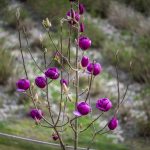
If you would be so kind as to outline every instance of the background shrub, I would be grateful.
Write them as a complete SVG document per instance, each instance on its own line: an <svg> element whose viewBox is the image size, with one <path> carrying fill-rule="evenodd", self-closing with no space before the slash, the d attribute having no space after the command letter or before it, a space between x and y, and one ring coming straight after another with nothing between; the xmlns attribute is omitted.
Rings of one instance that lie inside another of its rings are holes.
<svg viewBox="0 0 150 150"><path fill-rule="evenodd" d="M6 84L8 79L13 73L13 60L11 56L8 52L4 50L0 50L0 84Z"/></svg>
<svg viewBox="0 0 150 150"><path fill-rule="evenodd" d="M108 12L111 0L96 0L92 1L94 0L89 0L85 1L83 0L83 2L85 5L88 12L89 12L94 16L101 16L102 18L106 18L107 16L107 12Z"/></svg>
<svg viewBox="0 0 150 150"><path fill-rule="evenodd" d="M16 8L14 9L7 9L5 12L4 16L2 18L6 23L7 21L8 26L14 28L16 28ZM22 23L23 23L25 19L29 16L29 12L24 8L21 8L20 15L20 19Z"/></svg>
<svg viewBox="0 0 150 150"><path fill-rule="evenodd" d="M138 28L139 24L139 20L143 17L139 14L138 14L130 8L125 7L125 5L117 3L118 2L113 2L110 7L109 12L108 18L111 23L118 28L130 30L130 31L134 31Z"/></svg>
<svg viewBox="0 0 150 150"><path fill-rule="evenodd" d="M37 20L37 17L41 17L41 19L46 19L44 18L48 17L54 26L58 26L60 18L64 17L66 13L67 7L69 10L69 3L66 3L66 0L58 0L60 1L52 0L48 0L44 1L44 3L40 0L36 0L36 3L35 0L26 0L26 3L33 12L34 10L35 16L34 16ZM65 6L65 7L62 6L66 5ZM61 8L58 7L60 6Z"/></svg>
<svg viewBox="0 0 150 150"><path fill-rule="evenodd" d="M109 60L110 63L114 65L116 64L116 58L114 57L118 49L119 50L120 50L118 54L119 64L118 62L118 67L123 70L129 72L130 70L129 64L131 60L133 62L131 75L134 77L132 78L139 82L150 82L150 66L149 62L150 58L150 52L146 52L135 49L133 47L125 45L125 44L120 42L106 41L104 45L104 49L102 52L103 56L108 60Z"/></svg>
<svg viewBox="0 0 150 150"><path fill-rule="evenodd" d="M150 2L149 0L117 0L120 2L124 2L126 4L131 6L142 13L146 15L149 15L150 13L150 8L149 10Z"/></svg>
<svg viewBox="0 0 150 150"><path fill-rule="evenodd" d="M5 10L5 9L8 5L8 0L0 0L0 10L1 12Z"/></svg>
<svg viewBox="0 0 150 150"><path fill-rule="evenodd" d="M92 40L92 47L95 48L101 48L103 46L103 42L104 42L106 37L105 36L103 32L97 25L93 23L88 21L87 19L85 22L85 31L86 35L90 37Z"/></svg>

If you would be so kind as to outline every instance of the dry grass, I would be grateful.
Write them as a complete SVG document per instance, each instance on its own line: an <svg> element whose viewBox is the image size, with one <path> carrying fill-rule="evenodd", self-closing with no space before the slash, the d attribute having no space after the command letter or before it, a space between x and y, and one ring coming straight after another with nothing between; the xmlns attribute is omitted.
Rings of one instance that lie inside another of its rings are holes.
<svg viewBox="0 0 150 150"><path fill-rule="evenodd" d="M108 17L109 20L112 24L118 28L133 31L131 32L135 32L141 35L150 35L150 19L148 19L141 14L137 12L131 8L130 7L126 7L125 5L117 3L118 2L112 2L110 6Z"/></svg>

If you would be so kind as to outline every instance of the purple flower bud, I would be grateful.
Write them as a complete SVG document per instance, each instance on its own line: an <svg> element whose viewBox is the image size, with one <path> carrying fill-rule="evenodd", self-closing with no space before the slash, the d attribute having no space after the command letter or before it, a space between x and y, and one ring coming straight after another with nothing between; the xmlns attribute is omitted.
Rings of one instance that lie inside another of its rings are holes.
<svg viewBox="0 0 150 150"><path fill-rule="evenodd" d="M82 67L87 67L87 66L89 62L89 58L87 56L83 56L81 62Z"/></svg>
<svg viewBox="0 0 150 150"><path fill-rule="evenodd" d="M59 138L57 134L53 133L52 135L52 139L55 141L59 139L57 138Z"/></svg>
<svg viewBox="0 0 150 150"><path fill-rule="evenodd" d="M35 82L36 85L40 88L45 88L46 84L47 84L46 79L45 77L39 76L40 77L36 77Z"/></svg>
<svg viewBox="0 0 150 150"><path fill-rule="evenodd" d="M84 32L84 30L85 28L83 23L80 23L80 32Z"/></svg>
<svg viewBox="0 0 150 150"><path fill-rule="evenodd" d="M16 84L17 88L17 91L22 92L23 92L29 89L30 85L30 81L27 79L19 79Z"/></svg>
<svg viewBox="0 0 150 150"><path fill-rule="evenodd" d="M114 117L109 121L108 126L108 127L110 130L114 130L118 125L118 121L116 117Z"/></svg>
<svg viewBox="0 0 150 150"><path fill-rule="evenodd" d="M49 79L54 79L54 80L58 79L60 74L59 75L59 70L55 67L51 67L53 68L48 68L45 73L46 77L51 78Z"/></svg>
<svg viewBox="0 0 150 150"><path fill-rule="evenodd" d="M70 24L73 24L73 25L76 24L76 22L78 22L80 20L80 16L78 12L75 12L73 10L71 10L67 12L67 16L72 18L73 20L69 21ZM73 21L74 20L74 21Z"/></svg>
<svg viewBox="0 0 150 150"><path fill-rule="evenodd" d="M43 115L43 114L42 110L38 109L39 110L35 109L33 109L30 111L30 115L33 119L37 120L41 120Z"/></svg>
<svg viewBox="0 0 150 150"><path fill-rule="evenodd" d="M79 101L77 105L77 109L78 110L74 111L74 115L79 116L87 115L90 111L91 113L91 108L86 102L82 101L80 103Z"/></svg>
<svg viewBox="0 0 150 150"><path fill-rule="evenodd" d="M64 85L68 86L68 80L62 79L60 80L60 84L63 84L61 85L66 84Z"/></svg>
<svg viewBox="0 0 150 150"><path fill-rule="evenodd" d="M101 73L102 69L101 65L98 63L91 63L87 66L87 71L88 69L89 73L93 73L94 77L95 76Z"/></svg>
<svg viewBox="0 0 150 150"><path fill-rule="evenodd" d="M81 15L85 12L85 8L83 4L79 4L79 14Z"/></svg>
<svg viewBox="0 0 150 150"><path fill-rule="evenodd" d="M91 45L91 41L88 37L82 36L79 38L79 47L83 50L87 50Z"/></svg>
<svg viewBox="0 0 150 150"><path fill-rule="evenodd" d="M96 104L96 108L98 108L100 110L105 112L111 109L112 108L112 104L110 100L107 98L102 98L98 100L97 100Z"/></svg>

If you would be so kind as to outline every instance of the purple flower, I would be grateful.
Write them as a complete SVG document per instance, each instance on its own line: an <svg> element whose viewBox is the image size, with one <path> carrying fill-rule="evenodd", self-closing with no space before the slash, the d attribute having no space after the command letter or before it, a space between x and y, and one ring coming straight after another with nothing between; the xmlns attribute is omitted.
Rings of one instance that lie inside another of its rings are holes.
<svg viewBox="0 0 150 150"><path fill-rule="evenodd" d="M60 80L60 84L63 84L61 85L66 84L64 85L68 86L68 80L62 79Z"/></svg>
<svg viewBox="0 0 150 150"><path fill-rule="evenodd" d="M74 20L69 21L70 24L76 24L76 21L77 23L80 19L80 16L78 12L74 12L73 8L72 10L68 11L67 14L68 17L72 17L70 18Z"/></svg>
<svg viewBox="0 0 150 150"><path fill-rule="evenodd" d="M52 139L55 141L59 138L57 134L53 133L52 135Z"/></svg>
<svg viewBox="0 0 150 150"><path fill-rule="evenodd" d="M115 117L114 117L109 121L108 126L108 127L110 130L114 130L118 125L118 119Z"/></svg>
<svg viewBox="0 0 150 150"><path fill-rule="evenodd" d="M83 50L87 50L91 45L91 41L88 37L82 36L79 38L79 47Z"/></svg>
<svg viewBox="0 0 150 150"><path fill-rule="evenodd" d="M93 73L94 77L95 76L101 73L102 69L101 65L98 63L91 63L87 66L87 71L88 69L89 73Z"/></svg>
<svg viewBox="0 0 150 150"><path fill-rule="evenodd" d="M79 4L79 14L81 15L85 12L85 8L83 4Z"/></svg>
<svg viewBox="0 0 150 150"><path fill-rule="evenodd" d="M47 84L46 79L45 77L39 76L40 77L36 77L35 82L36 85L40 88L45 88L46 84Z"/></svg>
<svg viewBox="0 0 150 150"><path fill-rule="evenodd" d="M29 89L30 85L30 81L27 79L19 79L16 84L17 88L17 91L22 92L23 92Z"/></svg>
<svg viewBox="0 0 150 150"><path fill-rule="evenodd" d="M74 115L79 116L87 115L90 111L91 113L91 108L86 102L82 101L80 103L79 101L77 105L77 109L78 110L74 111Z"/></svg>
<svg viewBox="0 0 150 150"><path fill-rule="evenodd" d="M98 108L100 110L105 112L111 109L112 108L112 104L110 100L107 98L102 98L98 100L97 100L96 104L96 108Z"/></svg>
<svg viewBox="0 0 150 150"><path fill-rule="evenodd" d="M80 32L84 32L85 28L83 23L80 23Z"/></svg>
<svg viewBox="0 0 150 150"><path fill-rule="evenodd" d="M49 79L54 79L54 80L58 79L60 74L59 75L59 70L55 67L51 67L53 68L48 68L45 73L46 77L51 78Z"/></svg>
<svg viewBox="0 0 150 150"><path fill-rule="evenodd" d="M82 67L87 67L87 66L89 62L89 58L87 56L83 56L81 62Z"/></svg>
<svg viewBox="0 0 150 150"><path fill-rule="evenodd" d="M41 120L43 115L43 114L42 110L38 109L39 110L35 109L33 109L30 111L30 115L33 119L37 120Z"/></svg>

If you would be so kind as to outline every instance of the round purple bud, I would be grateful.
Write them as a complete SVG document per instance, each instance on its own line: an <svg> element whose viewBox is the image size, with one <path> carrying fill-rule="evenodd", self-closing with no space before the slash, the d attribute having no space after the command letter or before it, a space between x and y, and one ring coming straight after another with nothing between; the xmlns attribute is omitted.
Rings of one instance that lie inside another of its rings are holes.
<svg viewBox="0 0 150 150"><path fill-rule="evenodd" d="M88 37L82 36L79 38L79 47L83 50L87 50L91 45L91 41Z"/></svg>
<svg viewBox="0 0 150 150"><path fill-rule="evenodd" d="M80 32L84 32L85 28L83 23L80 23Z"/></svg>
<svg viewBox="0 0 150 150"><path fill-rule="evenodd" d="M74 20L69 21L69 23L74 25L75 23L76 25L76 21L77 23L80 19L80 16L78 12L74 12L74 10L71 10L67 12L67 16L70 17L72 17L70 18Z"/></svg>
<svg viewBox="0 0 150 150"><path fill-rule="evenodd" d="M79 14L81 15L85 12L85 8L83 4L79 4Z"/></svg>
<svg viewBox="0 0 150 150"><path fill-rule="evenodd" d="M114 130L118 125L118 119L115 117L114 117L109 121L108 126L108 127L110 130Z"/></svg>
<svg viewBox="0 0 150 150"><path fill-rule="evenodd" d="M17 88L17 91L22 92L23 92L29 89L30 85L30 81L27 79L19 79L16 84Z"/></svg>
<svg viewBox="0 0 150 150"><path fill-rule="evenodd" d="M41 120L43 115L43 114L42 110L38 109L33 109L30 111L30 115L33 119L37 120Z"/></svg>
<svg viewBox="0 0 150 150"><path fill-rule="evenodd" d="M40 88L45 88L46 84L47 84L46 79L45 77L39 76L40 77L36 77L35 82L36 85Z"/></svg>
<svg viewBox="0 0 150 150"><path fill-rule="evenodd" d="M82 67L87 67L87 66L89 62L89 58L87 56L83 56L81 62Z"/></svg>
<svg viewBox="0 0 150 150"><path fill-rule="evenodd" d="M79 116L87 115L90 111L91 113L91 108L86 102L82 101L80 103L79 101L77 105L77 109L78 110L74 111L74 115Z"/></svg>
<svg viewBox="0 0 150 150"><path fill-rule="evenodd" d="M112 102L107 98L102 98L98 100L97 100L96 104L96 108L100 110L105 112L111 109L112 107Z"/></svg>
<svg viewBox="0 0 150 150"><path fill-rule="evenodd" d="M53 133L52 135L52 139L55 141L58 140L59 136L58 138L58 135Z"/></svg>
<svg viewBox="0 0 150 150"><path fill-rule="evenodd" d="M102 69L101 65L98 63L91 63L87 66L87 71L88 69L89 73L93 73L94 77L95 76L101 73Z"/></svg>
<svg viewBox="0 0 150 150"><path fill-rule="evenodd" d="M63 84L61 85L66 84L64 85L68 86L68 80L62 79L60 80L60 84Z"/></svg>
<svg viewBox="0 0 150 150"><path fill-rule="evenodd" d="M59 70L55 67L51 67L53 68L48 68L45 73L46 77L51 78L49 79L54 79L54 80L58 79L60 74L59 75Z"/></svg>

